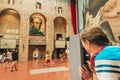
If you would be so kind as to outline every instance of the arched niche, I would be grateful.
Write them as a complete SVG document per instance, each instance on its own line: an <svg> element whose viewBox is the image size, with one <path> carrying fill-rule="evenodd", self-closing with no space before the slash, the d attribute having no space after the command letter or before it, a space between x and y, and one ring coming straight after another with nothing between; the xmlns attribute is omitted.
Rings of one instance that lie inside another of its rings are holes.
<svg viewBox="0 0 120 80"><path fill-rule="evenodd" d="M30 16L29 21L29 25L30 23L29 30L29 38L30 36L29 43L29 47L28 54L29 52L28 56L28 60L32 60L33 56L33 52L37 47L39 50L41 55L44 56L44 54L46 50L46 35L45 37L46 33L46 20L45 16L40 13L34 13ZM35 25L35 29L34 27ZM37 32L34 32L35 31Z"/></svg>
<svg viewBox="0 0 120 80"><path fill-rule="evenodd" d="M54 57L58 59L60 58L60 54L65 52L66 44L65 37L66 39L66 22L65 18L61 17L56 17L54 20L54 34L55 46L54 53L55 51Z"/></svg>
<svg viewBox="0 0 120 80"><path fill-rule="evenodd" d="M14 9L10 8L6 8L8 9L2 9L4 10L0 11L0 34L1 38L3 38L7 40L5 41L10 43L10 39L13 39L17 41L15 45L18 45L19 43L18 44L19 40L19 36L20 22L20 16L18 12ZM6 48L11 48L12 46L11 47L9 46L7 47L6 45ZM13 44L12 42L11 44Z"/></svg>
<svg viewBox="0 0 120 80"><path fill-rule="evenodd" d="M35 13L31 15L29 21L30 25L29 30L29 35L32 36L45 36L46 28L46 20L44 16L45 15L43 15L40 13Z"/></svg>
<svg viewBox="0 0 120 80"><path fill-rule="evenodd" d="M65 40L66 36L66 22L65 18L61 17L56 17L54 21L54 30L55 40L58 40L60 38L64 40Z"/></svg>

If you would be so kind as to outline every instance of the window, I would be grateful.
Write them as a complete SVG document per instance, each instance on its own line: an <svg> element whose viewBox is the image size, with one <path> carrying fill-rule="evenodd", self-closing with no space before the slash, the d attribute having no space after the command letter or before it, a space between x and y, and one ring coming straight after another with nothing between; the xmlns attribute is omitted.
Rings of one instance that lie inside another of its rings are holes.
<svg viewBox="0 0 120 80"><path fill-rule="evenodd" d="M15 4L15 0L8 0L8 4L10 4L14 5Z"/></svg>
<svg viewBox="0 0 120 80"><path fill-rule="evenodd" d="M62 7L58 7L58 13L62 14L62 10L63 8Z"/></svg>
<svg viewBox="0 0 120 80"><path fill-rule="evenodd" d="M36 9L41 9L41 3L40 2L36 2Z"/></svg>

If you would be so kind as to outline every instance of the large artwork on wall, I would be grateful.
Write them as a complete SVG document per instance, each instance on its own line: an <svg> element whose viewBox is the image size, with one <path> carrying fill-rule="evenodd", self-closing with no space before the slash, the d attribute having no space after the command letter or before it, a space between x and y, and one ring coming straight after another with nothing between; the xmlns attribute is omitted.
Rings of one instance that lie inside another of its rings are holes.
<svg viewBox="0 0 120 80"><path fill-rule="evenodd" d="M84 13L84 18L85 24L83 25L87 26L98 25L100 24L100 22L102 16L100 12L101 8L105 5L108 0L84 0L84 4L83 9L84 7L84 11L83 15Z"/></svg>
<svg viewBox="0 0 120 80"><path fill-rule="evenodd" d="M45 20L44 16L40 15L42 14L36 13L34 14L30 17L30 22L29 35L32 36L44 36L45 34Z"/></svg>
<svg viewBox="0 0 120 80"><path fill-rule="evenodd" d="M115 27L118 28L120 24L118 24L119 22L115 22L118 21L117 18L120 17L120 13L119 15L120 9L120 0L84 0L83 10L84 20L84 27L95 26L101 26L106 32L108 36L111 41L112 42L116 42L115 39L117 39L117 35L119 35L119 31L118 30L120 29L115 29ZM115 24L117 23L117 25Z"/></svg>
<svg viewBox="0 0 120 80"><path fill-rule="evenodd" d="M109 18L115 18L116 16L120 16L118 14L119 10L120 9L116 7L119 7L119 0L84 0L84 5L83 8L84 8L83 12L84 10L83 15L84 13L85 26L86 26L101 25L103 22L108 21Z"/></svg>

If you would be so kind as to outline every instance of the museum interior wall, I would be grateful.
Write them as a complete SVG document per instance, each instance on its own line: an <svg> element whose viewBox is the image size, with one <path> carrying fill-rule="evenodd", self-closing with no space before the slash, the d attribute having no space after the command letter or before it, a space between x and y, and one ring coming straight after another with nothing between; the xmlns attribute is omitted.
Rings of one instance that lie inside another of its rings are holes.
<svg viewBox="0 0 120 80"><path fill-rule="evenodd" d="M72 25L71 16L70 5L68 1L69 0L62 0L64 1L58 0L59 1L55 0L0 0L0 39L2 42L0 49L17 48L19 51L19 61L24 61L30 59L32 59L32 53L33 51L36 47L39 48L41 53L44 54L46 50L49 50L51 54L52 52L56 47L54 46L56 45L55 42L60 39L58 39L60 36L62 42L65 46L64 49L67 45L66 42L66 38L70 36L74 35L74 31ZM60 41L59 43L56 44L60 44ZM59 45L58 47L60 47Z"/></svg>
<svg viewBox="0 0 120 80"><path fill-rule="evenodd" d="M120 20L120 1L118 0L81 0L80 2L82 2L84 4L80 6L84 8L79 8L77 9L82 9L83 13L84 14L80 15L77 12L75 13L71 12L71 8L69 8L74 5L75 6L74 4L72 5L70 4L69 0L0 0L0 49L16 48L19 49L19 60L22 61L28 60L32 59L32 52L36 47L39 48L41 53L43 54L48 50L49 50L51 54L53 50L60 51L56 49L64 48L62 49L64 49L69 45L67 41L65 40L67 39L75 33L75 29L73 25L73 21L79 22L80 21L77 21L78 15L79 15L79 18L83 18L83 25L82 27L92 26L94 25L98 25L102 26L102 28L106 30L106 32L108 35L111 42L116 42L120 43L120 36L119 32ZM82 21L82 19L78 19L81 20L81 23L77 24L77 25L81 30ZM72 1L76 3L80 1L76 0L70 0ZM77 3L79 5L81 3ZM73 10L76 8L72 7L73 8L75 8Z"/></svg>

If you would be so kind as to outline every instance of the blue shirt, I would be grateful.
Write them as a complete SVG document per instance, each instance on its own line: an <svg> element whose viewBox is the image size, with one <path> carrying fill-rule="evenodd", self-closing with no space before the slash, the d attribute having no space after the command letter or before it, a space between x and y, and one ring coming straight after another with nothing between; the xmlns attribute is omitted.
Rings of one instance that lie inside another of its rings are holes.
<svg viewBox="0 0 120 80"><path fill-rule="evenodd" d="M105 46L103 50L101 50L95 58L95 68L98 78L98 80L119 80L120 78L120 46Z"/></svg>

